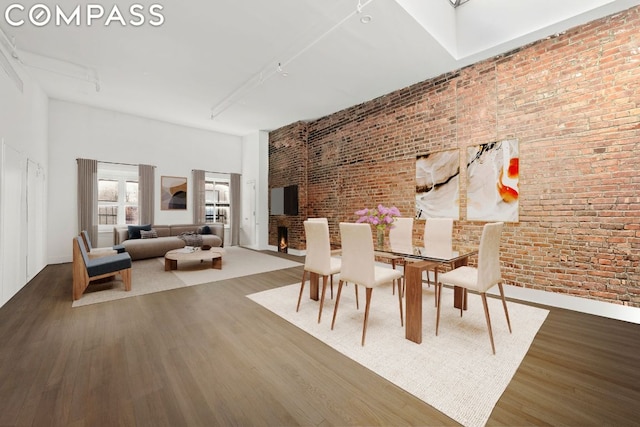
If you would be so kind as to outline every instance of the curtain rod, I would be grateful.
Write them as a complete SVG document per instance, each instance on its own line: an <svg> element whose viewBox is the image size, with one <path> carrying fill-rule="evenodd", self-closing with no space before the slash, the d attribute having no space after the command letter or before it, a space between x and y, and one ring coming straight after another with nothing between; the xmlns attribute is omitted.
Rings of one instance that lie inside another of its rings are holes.
<svg viewBox="0 0 640 427"><path fill-rule="evenodd" d="M110 164L118 165L135 166L140 166L140 164L134 164L119 162L115 162L107 161L95 160L99 163ZM147 165L155 168L157 167L154 165ZM80 160L80 158L76 158L76 160Z"/></svg>
<svg viewBox="0 0 640 427"><path fill-rule="evenodd" d="M233 173L229 172L225 172L213 171L203 170L203 172L207 173L224 174L230 175ZM192 172L197 170L199 169L192 169Z"/></svg>

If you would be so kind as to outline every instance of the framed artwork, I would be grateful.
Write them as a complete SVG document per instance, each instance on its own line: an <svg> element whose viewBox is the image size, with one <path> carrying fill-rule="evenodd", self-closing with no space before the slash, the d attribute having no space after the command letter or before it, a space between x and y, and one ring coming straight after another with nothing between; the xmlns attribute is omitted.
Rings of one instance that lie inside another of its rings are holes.
<svg viewBox="0 0 640 427"><path fill-rule="evenodd" d="M185 177L161 176L161 210L187 210L187 178Z"/></svg>
<svg viewBox="0 0 640 427"><path fill-rule="evenodd" d="M467 220L519 222L519 148L517 139L511 139L473 146L467 148Z"/></svg>
<svg viewBox="0 0 640 427"><path fill-rule="evenodd" d="M459 150L454 149L416 156L416 210L415 219L440 218L448 218L459 219L459 185L460 157Z"/></svg>

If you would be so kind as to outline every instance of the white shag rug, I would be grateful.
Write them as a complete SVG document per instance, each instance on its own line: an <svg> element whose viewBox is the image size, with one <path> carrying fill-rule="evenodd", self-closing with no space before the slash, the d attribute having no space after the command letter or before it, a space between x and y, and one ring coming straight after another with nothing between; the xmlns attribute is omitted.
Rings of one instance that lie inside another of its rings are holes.
<svg viewBox="0 0 640 427"><path fill-rule="evenodd" d="M218 281L244 276L293 267L301 265L300 263L236 246L225 247L225 255L222 260L222 269L211 269L211 262L178 262L178 270L164 271L164 257L134 261L132 267L132 289L128 293L124 289L124 285L119 275L113 280L108 282L90 285L80 299L73 302L72 306L77 307L131 297L183 287Z"/></svg>
<svg viewBox="0 0 640 427"><path fill-rule="evenodd" d="M461 318L458 309L453 308L453 289L443 288L441 317L439 335L435 337L434 287L423 287L423 342L419 345L404 338L405 332L400 323L397 295L392 295L391 286L373 289L365 347L361 346L365 299L364 287L359 289L360 310L356 311L353 285L344 286L334 330L330 330L334 304L327 291L321 324L317 323L319 302L310 299L307 282L299 313L295 311L300 283L248 295L254 301L442 412L465 426L484 426L494 407L515 373L547 315L547 310L507 301L513 333L509 333L501 300L488 297L496 351L496 355L492 354L482 303L479 295L469 293L468 309ZM334 279L334 290L337 291L338 275Z"/></svg>

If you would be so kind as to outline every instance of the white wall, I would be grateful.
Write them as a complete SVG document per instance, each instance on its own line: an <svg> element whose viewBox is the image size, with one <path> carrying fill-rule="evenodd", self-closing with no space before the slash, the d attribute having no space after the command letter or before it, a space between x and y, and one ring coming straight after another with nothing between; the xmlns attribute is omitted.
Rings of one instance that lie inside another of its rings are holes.
<svg viewBox="0 0 640 427"><path fill-rule="evenodd" d="M47 139L47 98L43 91L28 75L25 70L1 47L5 60L0 67L0 273L0 307L9 299L46 265L46 253L43 249L46 245L46 214L40 209L40 215L34 215L34 200L31 196L35 193L46 199L46 183L48 158ZM17 74L18 79L22 82L22 90L10 77L4 67ZM35 181L31 179L33 170L38 170L38 189L32 188ZM16 206L15 200L19 200L20 206ZM36 235L32 230L40 230ZM20 241L16 241L16 235Z"/></svg>
<svg viewBox="0 0 640 427"><path fill-rule="evenodd" d="M47 96L37 84L31 80L27 74L14 62L14 69L18 71L23 82L23 89L22 94L0 66L0 136L8 144L22 152L30 159L46 167L48 158L47 141L47 111L48 107Z"/></svg>
<svg viewBox="0 0 640 427"><path fill-rule="evenodd" d="M268 248L268 132L260 131L243 137L243 169L242 176L243 203L241 239L241 244L255 249L264 250ZM255 194L250 194L247 187L250 183L255 185ZM253 205L255 212L250 211ZM255 200L249 200L250 196Z"/></svg>
<svg viewBox="0 0 640 427"><path fill-rule="evenodd" d="M156 165L155 224L180 224L193 222L192 205L189 199L187 211L169 211L160 209L159 187L161 175L187 177L190 190L193 184L191 173L192 169L228 173L242 173L242 137L186 127L130 115L52 99L49 103L49 231L48 235L49 263L71 262L72 237L78 234L77 197L77 158L85 158L122 163Z"/></svg>

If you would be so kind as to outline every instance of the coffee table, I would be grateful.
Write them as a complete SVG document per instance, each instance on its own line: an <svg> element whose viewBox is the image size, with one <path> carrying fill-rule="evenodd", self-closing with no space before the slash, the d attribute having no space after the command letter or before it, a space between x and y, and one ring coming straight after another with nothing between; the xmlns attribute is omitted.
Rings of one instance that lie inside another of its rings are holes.
<svg viewBox="0 0 640 427"><path fill-rule="evenodd" d="M206 261L211 260L211 268L218 269L222 269L222 257L225 253L223 248L218 248L214 247L208 250L203 250L200 248L193 248L185 247L187 248L176 249L168 251L165 255L165 271L177 270L178 265L178 261L184 262L185 261Z"/></svg>

